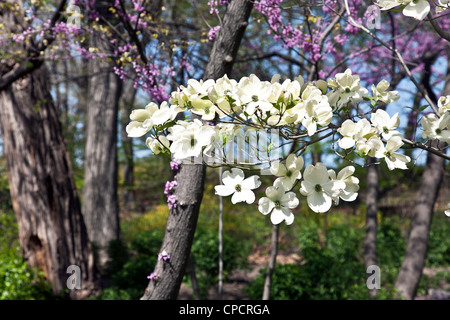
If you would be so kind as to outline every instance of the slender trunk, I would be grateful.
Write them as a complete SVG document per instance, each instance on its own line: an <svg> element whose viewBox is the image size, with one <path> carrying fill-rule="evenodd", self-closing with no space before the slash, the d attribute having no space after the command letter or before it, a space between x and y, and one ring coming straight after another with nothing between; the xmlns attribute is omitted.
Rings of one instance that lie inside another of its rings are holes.
<svg viewBox="0 0 450 320"><path fill-rule="evenodd" d="M74 183L71 163L63 138L61 127L48 85L48 75L44 65L0 92L0 127L4 144L4 152L6 156L11 197L19 228L19 238L23 255L31 265L42 269L48 280L52 282L54 292L58 293L66 288L66 282L69 276L66 272L70 265L80 266L81 276L81 290L70 290L70 298L83 298L96 292L99 285L92 252L81 211L79 200Z"/></svg>
<svg viewBox="0 0 450 320"><path fill-rule="evenodd" d="M159 276L155 279L150 281L144 295L141 299L173 299L177 297L189 255L196 227L203 191L206 168L202 165L195 165L183 164L175 177L178 183L175 192L177 206L171 210L168 219L162 247L171 255L170 264L159 261L156 265L154 272ZM213 47L203 77L205 79L216 79L230 73L253 6L252 2L248 0L233 0L229 5L223 19L223 23Z"/></svg>
<svg viewBox="0 0 450 320"><path fill-rule="evenodd" d="M108 260L108 247L111 240L119 239L119 225L117 183L117 129L118 103L121 91L121 81L113 72L111 62L103 59L94 59L89 62L91 75L88 82L88 98L85 161L84 187L83 194L83 213L86 223L89 236L96 250L96 256L99 267L104 269ZM110 52L109 43L106 39L102 39L100 34L94 33L91 40L93 46L98 47L101 53Z"/></svg>
<svg viewBox="0 0 450 320"><path fill-rule="evenodd" d="M191 253L189 256L188 265L188 272L190 276L192 284L193 294L195 300L199 300L201 299L201 295L199 286L195 270L195 262L193 257Z"/></svg>
<svg viewBox="0 0 450 320"><path fill-rule="evenodd" d="M363 255L366 268L372 265L377 265L377 253L376 249L377 229L378 196L379 171L376 165L374 165L377 159L369 158L369 164L374 164L368 166L366 175L367 181L367 190L365 202L366 206L366 212L365 235L363 247ZM370 293L373 297L376 293L376 290L371 290Z"/></svg>
<svg viewBox="0 0 450 320"><path fill-rule="evenodd" d="M223 286L223 197L219 195L219 213L218 234L219 246L218 250L219 262L218 260L219 265L218 284L218 300L222 300ZM219 169L219 184L222 184L222 172L223 170L221 166Z"/></svg>
<svg viewBox="0 0 450 320"><path fill-rule="evenodd" d="M278 250L279 225L278 223L277 225L273 225L272 235L271 242L271 251L266 275L265 280L263 293L262 300L269 300L270 298L270 292L272 284L272 278L275 267Z"/></svg>

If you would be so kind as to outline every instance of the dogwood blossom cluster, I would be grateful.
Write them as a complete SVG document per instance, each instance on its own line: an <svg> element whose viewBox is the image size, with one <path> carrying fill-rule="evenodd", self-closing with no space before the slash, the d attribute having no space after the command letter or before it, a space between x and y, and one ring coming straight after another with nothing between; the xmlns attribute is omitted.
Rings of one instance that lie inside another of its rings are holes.
<svg viewBox="0 0 450 320"><path fill-rule="evenodd" d="M255 192L262 185L259 175L245 175L243 169L256 170L248 163L227 162L229 155L225 150L226 146L234 148L235 138L242 138L249 148L237 143L237 148L252 157L251 145L261 143L252 142L247 133L267 131L276 129L286 141L301 138L305 141L320 140L339 134L338 146L347 153L354 152L362 158L375 157L385 161L389 169L406 169L410 158L399 152L399 148L403 145L401 133L397 130L400 123L398 114L391 116L384 110L377 108L378 102L390 103L399 99L398 92L388 90L390 83L384 80L372 86L372 96L361 84L360 78L348 68L345 72L336 74L332 79L307 82L300 76L282 81L279 75L274 75L270 81L263 81L253 74L237 81L226 76L216 80L189 80L186 86L181 86L170 95L170 99L158 105L152 102L143 108L132 111L126 131L130 137L147 136L146 144L154 154L171 154L176 171L185 159L201 158L202 163L210 164L205 159L212 155L220 155L221 165L227 164L232 168L223 173L221 184L215 187L216 194L226 197L230 196L233 204L244 202L248 204L257 203L258 209L263 215L269 215L273 224L284 222L290 225L294 219L292 210L300 204L300 196L304 196L308 205L314 212L324 213L341 200L352 201L356 199L359 190L358 179L353 176L356 168L349 166L336 173L321 163L305 165L304 159L300 155L307 151L308 143L284 157L281 153L275 158L271 157L264 163L257 157L274 178L273 185L266 188L264 197L257 200ZM371 101L373 111L364 118L354 120L353 106L365 101ZM168 182L165 190L170 207L176 207L176 198L173 192L177 181ZM445 122L450 99L441 98L439 106L443 111ZM268 153L273 151L273 144L261 148Z"/></svg>
<svg viewBox="0 0 450 320"><path fill-rule="evenodd" d="M381 7L381 10L388 10L399 6L403 7L402 13L406 16L412 17L418 20L423 20L427 15L430 11L430 5L429 1L425 0L378 0L376 4ZM438 1L433 1L436 5L436 15L450 8L450 0L436 0Z"/></svg>
<svg viewBox="0 0 450 320"><path fill-rule="evenodd" d="M433 140L436 139L450 144L450 96L443 96L438 99L439 115L434 114L429 114L421 118L421 124L423 128L422 137L425 139L429 139Z"/></svg>
<svg viewBox="0 0 450 320"><path fill-rule="evenodd" d="M397 168L402 169L407 169L406 163L410 162L411 158L400 153L396 152L403 144L401 134L396 130L399 126L400 120L397 113L391 118L387 112L379 108L376 112L371 114L370 121L364 118L356 122L350 119L345 120L337 131L343 136L338 141L338 145L343 149L355 149L360 156L367 157L372 157L384 159L390 170ZM382 139L386 141L385 145Z"/></svg>

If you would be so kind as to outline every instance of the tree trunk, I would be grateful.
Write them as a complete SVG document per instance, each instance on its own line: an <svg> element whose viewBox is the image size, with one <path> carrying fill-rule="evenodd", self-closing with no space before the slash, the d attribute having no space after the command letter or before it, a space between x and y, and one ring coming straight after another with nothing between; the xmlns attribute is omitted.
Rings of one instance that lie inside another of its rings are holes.
<svg viewBox="0 0 450 320"><path fill-rule="evenodd" d="M376 249L377 229L378 194L379 172L377 166L373 164L377 160L373 158L369 158L369 163L374 165L368 165L366 174L367 180L367 190L365 202L366 206L366 214L365 235L363 248L363 255L366 268L372 265L377 265L377 253ZM370 292L372 296L376 294L376 290L371 290Z"/></svg>
<svg viewBox="0 0 450 320"><path fill-rule="evenodd" d="M85 159L84 164L85 168L83 198L83 213L90 239L94 246L98 266L104 271L108 258L108 248L110 241L118 239L120 234L118 198L117 191L117 175L118 171L117 154L117 128L118 104L121 91L121 81L113 72L111 63L105 59L95 59L89 62L91 75L88 81L88 98ZM108 39L102 39L100 34L94 33L91 40L93 46L97 47L101 53L110 52Z"/></svg>
<svg viewBox="0 0 450 320"><path fill-rule="evenodd" d="M445 159L428 152L426 165L421 180L421 184L417 193L415 207L411 221L405 257L394 287L398 290L401 296L405 299L409 300L415 297L427 254L429 237L429 232L433 214L434 206L438 196L443 177L445 173ZM446 95L450 94L450 64L448 62L444 89L442 95ZM433 140L432 144L443 149L447 144ZM427 91L431 91L431 87L428 80L424 85ZM429 93L436 104L436 95Z"/></svg>
<svg viewBox="0 0 450 320"><path fill-rule="evenodd" d="M166 231L161 249L167 251L171 257L168 264L162 260L157 263L154 271L159 277L150 281L142 299L162 300L173 299L177 297L190 252L196 226L203 193L203 188L206 170L205 166L184 164L174 178L179 182L175 191L177 206L171 210L167 222ZM230 72L243 36L253 4L250 0L234 0L229 4L223 20L222 27L214 44L202 79L216 79Z"/></svg>
<svg viewBox="0 0 450 320"><path fill-rule="evenodd" d="M23 255L31 265L42 269L48 280L52 282L54 292L58 293L65 289L68 277L67 268L71 265L79 265L81 273L81 290L70 290L70 298L83 298L95 292L99 287L92 251L88 239L73 178L73 174L68 152L64 143L61 128L48 86L48 75L44 65L17 81L0 93L0 126L7 163L11 197L19 228L19 238Z"/></svg>
<svg viewBox="0 0 450 320"><path fill-rule="evenodd" d="M280 224L276 225L273 225L272 237L271 242L271 251L269 260L268 269L266 274L263 293L262 300L269 300L270 298L270 292L272 284L272 278L275 267L278 250L279 225Z"/></svg>
<svg viewBox="0 0 450 320"><path fill-rule="evenodd" d="M122 143L124 160L122 169L124 182L122 196L122 210L128 211L132 209L135 200L134 191L134 156L132 138L128 137L126 130L126 127L129 122L129 116L133 109L135 99L137 90L133 88L133 84L130 84L130 88L123 93L121 105L121 139Z"/></svg>
<svg viewBox="0 0 450 320"><path fill-rule="evenodd" d="M403 298L409 300L414 298L421 277L428 248L429 232L433 214L434 205L438 195L442 179L445 173L445 159L428 152L426 166L422 176L421 185L417 193L415 206L411 222L405 257L395 284L395 287L400 293Z"/></svg>

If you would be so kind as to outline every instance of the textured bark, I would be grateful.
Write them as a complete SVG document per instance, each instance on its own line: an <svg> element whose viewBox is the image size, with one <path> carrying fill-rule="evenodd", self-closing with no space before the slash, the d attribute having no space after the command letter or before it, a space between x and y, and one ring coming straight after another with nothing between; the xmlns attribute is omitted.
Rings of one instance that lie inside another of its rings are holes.
<svg viewBox="0 0 450 320"><path fill-rule="evenodd" d="M70 160L63 138L61 128L48 86L46 67L42 66L23 78L18 80L0 93L0 126L8 169L8 175L13 206L18 221L20 242L23 255L30 265L42 268L46 276L53 284L55 294L66 288L66 282L69 276L66 272L69 265L78 265L81 270L81 290L70 290L70 298L83 298L97 291L99 284L92 252L80 208L79 199L76 192Z"/></svg>
<svg viewBox="0 0 450 320"><path fill-rule="evenodd" d="M377 165L371 165L367 167L366 179L367 177L367 190L365 202L366 206L366 212L365 235L363 249L363 255L366 268L372 265L377 265L377 253L376 249L377 231L377 222L378 200L378 193L379 173ZM373 163L377 160L373 158L369 158L369 163ZM377 290L371 290L371 295L375 294Z"/></svg>
<svg viewBox="0 0 450 320"><path fill-rule="evenodd" d="M89 62L89 69L91 73L88 84L87 128L86 135L84 187L83 194L83 213L90 239L95 248L98 265L101 270L105 269L108 258L108 248L110 241L118 239L120 234L119 223L119 213L117 189L117 175L118 171L117 152L117 128L118 104L121 91L121 81L114 73L112 63L104 59L94 59ZM92 46L99 48L100 52L110 52L108 39L102 39L98 33L94 33L91 38Z"/></svg>
<svg viewBox="0 0 450 320"><path fill-rule="evenodd" d="M363 254L366 267L377 264L376 243L377 222L378 200L378 192L379 174L378 169L376 165L371 165L367 167L367 191L365 203L366 205L366 221L365 232L364 249ZM376 159L370 158L369 161L370 163L374 163Z"/></svg>
<svg viewBox="0 0 450 320"><path fill-rule="evenodd" d="M270 298L270 292L272 284L272 278L275 267L278 250L279 225L280 224L276 225L273 225L273 228L271 242L271 251L269 259L268 269L266 274L263 292L262 300L269 300Z"/></svg>
<svg viewBox="0 0 450 320"><path fill-rule="evenodd" d="M418 285L421 277L428 249L429 233L434 207L445 171L445 159L428 152L426 166L422 176L421 185L417 193L415 206L411 222L405 257L395 284L395 289L397 289L403 298L409 300L414 298L416 294Z"/></svg>
<svg viewBox="0 0 450 320"><path fill-rule="evenodd" d="M181 283L186 267L198 218L199 211L202 198L206 168L202 165L191 165L183 164L175 177L178 183L175 193L177 200L177 206L170 211L166 227L166 231L161 249L170 253L171 259L165 262L162 260L157 263L154 271L159 277L150 281L142 299L163 300L176 298L178 294ZM233 0L229 5L223 19L223 25L214 43L207 66L202 79L216 79L230 72L243 36L253 4L247 0Z"/></svg>
<svg viewBox="0 0 450 320"><path fill-rule="evenodd" d="M124 182L122 197L122 210L128 211L132 209L132 205L135 201L134 188L134 156L132 138L128 137L126 130L126 127L129 122L129 116L131 113L133 108L137 90L132 87L134 85L130 84L130 88L123 93L121 104L121 139L123 150L124 160L122 169Z"/></svg>
<svg viewBox="0 0 450 320"><path fill-rule="evenodd" d="M405 257L395 284L394 288L399 291L402 298L409 300L415 297L422 273L428 249L429 233L435 203L437 199L445 171L445 159L428 151L426 165L421 180L421 184L417 193L414 211L411 221ZM442 95L446 95L450 94L450 64L448 62L444 89ZM436 141L432 141L432 145L442 148L447 144ZM427 91L431 91L428 79L424 85L427 89ZM436 104L436 96L433 94L434 101Z"/></svg>

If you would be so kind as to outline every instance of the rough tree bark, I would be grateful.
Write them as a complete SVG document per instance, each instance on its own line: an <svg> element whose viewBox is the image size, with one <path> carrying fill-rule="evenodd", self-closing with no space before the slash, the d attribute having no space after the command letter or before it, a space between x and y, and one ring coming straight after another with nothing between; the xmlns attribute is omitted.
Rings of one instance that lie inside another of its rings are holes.
<svg viewBox="0 0 450 320"><path fill-rule="evenodd" d="M117 157L117 130L118 106L123 82L114 74L112 62L105 59L91 59L89 63L90 76L88 80L88 100L86 120L86 142L84 166L85 166L82 210L87 227L89 238L93 244L98 265L101 271L106 271L106 264L109 259L108 254L108 246L111 241L119 238L120 231L119 220L119 211L117 189L118 162ZM91 34L91 46L98 48L101 53L111 52L110 43L99 30ZM96 8L105 19L109 19L106 6L97 1Z"/></svg>
<svg viewBox="0 0 450 320"><path fill-rule="evenodd" d="M16 81L0 93L0 126L7 163L11 197L19 228L19 238L23 255L30 265L42 268L46 276L53 284L55 294L66 288L66 282L69 276L66 272L69 265L78 265L81 270L81 290L70 290L70 298L83 298L97 291L99 284L91 247L88 238L73 178L73 174L68 152L64 143L61 128L48 86L48 76L46 68L42 66L25 77Z"/></svg>
<svg viewBox="0 0 450 320"><path fill-rule="evenodd" d="M159 277L150 281L141 300L164 300L173 299L177 297L188 259L197 222L203 191L206 167L202 165L191 165L183 164L175 177L178 183L175 193L177 200L177 206L171 210L167 221L166 230L161 249L170 253L171 258L166 263L162 260L157 263L154 271ZM248 0L233 0L228 6L221 29L214 43L207 66L203 75L203 79L216 79L230 72L247 25L253 3Z"/></svg>
<svg viewBox="0 0 450 320"><path fill-rule="evenodd" d="M129 116L133 108L137 90L133 88L133 84L130 84L130 88L124 92L121 98L121 116L120 120L121 124L121 136L124 158L123 168L122 168L124 183L124 189L122 195L122 209L128 211L132 209L132 205L135 201L134 190L134 156L132 138L128 137L126 130L126 127L129 122Z"/></svg>
<svg viewBox="0 0 450 320"><path fill-rule="evenodd" d="M394 287L404 299L410 300L415 297L422 273L428 249L429 232L432 219L434 206L437 199L440 188L445 171L445 159L438 156L430 152L428 152L426 165L421 180L421 184L417 193L415 206L410 226L405 256L398 276ZM448 63L444 89L442 95L446 95L450 94L450 63ZM433 144L441 148L446 145L441 142L433 141ZM436 96L433 94L434 102L436 102ZM432 89L428 86L428 92Z"/></svg>
<svg viewBox="0 0 450 320"><path fill-rule="evenodd" d="M19 228L19 239L23 255L30 265L41 268L46 276L52 282L54 293L60 293L65 287L68 279L67 268L71 265L77 265L81 272L81 290L70 290L69 296L76 299L85 297L97 292L100 284L94 261L75 186L70 158L64 143L61 125L50 92L47 69L43 64L43 60L32 53L44 50L45 46L33 42L26 44L12 44L5 46L5 50L21 49L30 54L20 60L3 58L0 68L0 128L8 170L8 174L11 197ZM3 6L0 11L0 23L8 32L21 33L29 26L24 20L23 1L14 1L15 9L9 5ZM61 17L66 1L61 0L49 24L54 25ZM50 36L44 35L47 45L54 41Z"/></svg>
<svg viewBox="0 0 450 320"><path fill-rule="evenodd" d="M262 300L269 300L270 298L270 294L272 283L272 278L275 267L278 250L279 224L277 225L273 225L273 228L271 242L271 251L269 259L268 267L265 279L264 287L263 291Z"/></svg>

